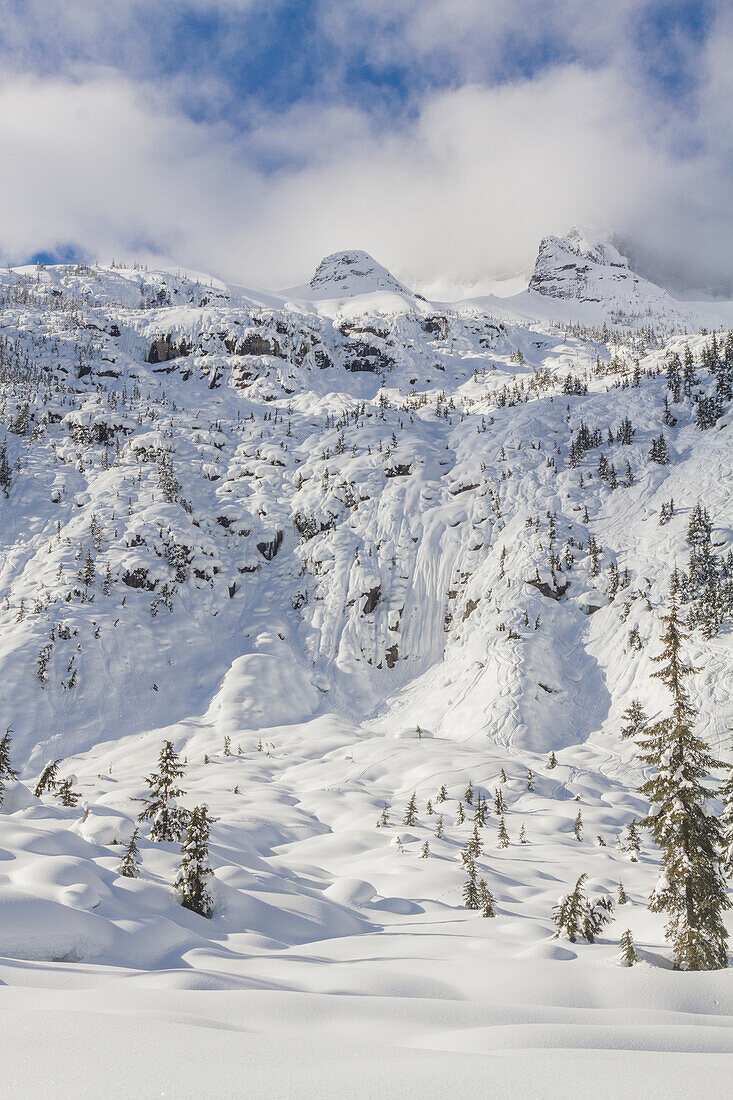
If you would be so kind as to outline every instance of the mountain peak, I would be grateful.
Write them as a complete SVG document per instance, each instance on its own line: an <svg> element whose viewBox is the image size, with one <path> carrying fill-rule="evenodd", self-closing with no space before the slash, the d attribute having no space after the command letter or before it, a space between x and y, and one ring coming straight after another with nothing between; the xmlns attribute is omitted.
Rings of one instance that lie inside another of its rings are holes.
<svg viewBox="0 0 733 1100"><path fill-rule="evenodd" d="M369 254L361 249L338 252L327 256L319 264L309 284L312 290L323 292L323 296L342 297L381 291L403 294L411 292Z"/></svg>
<svg viewBox="0 0 733 1100"><path fill-rule="evenodd" d="M529 287L530 291L552 297L598 302L620 298L635 298L641 295L663 295L664 291L643 279L631 270L627 259L606 239L591 235L580 227L573 227L565 237L548 236L542 239Z"/></svg>

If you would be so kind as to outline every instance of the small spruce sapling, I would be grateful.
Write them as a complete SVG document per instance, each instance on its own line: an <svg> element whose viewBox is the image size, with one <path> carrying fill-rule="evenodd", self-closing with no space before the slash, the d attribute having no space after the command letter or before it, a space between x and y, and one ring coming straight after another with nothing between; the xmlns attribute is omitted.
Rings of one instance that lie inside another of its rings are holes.
<svg viewBox="0 0 733 1100"><path fill-rule="evenodd" d="M619 954L618 956L620 965L627 967L631 967L637 963L638 958L631 931L627 928L621 936Z"/></svg>
<svg viewBox="0 0 733 1100"><path fill-rule="evenodd" d="M118 874L124 877L135 878L139 875L140 854L137 844L139 833L139 826L136 826L125 848L122 859L119 866Z"/></svg>
<svg viewBox="0 0 733 1100"><path fill-rule="evenodd" d="M417 821L417 806L415 793L414 790L406 808L403 820L403 824L410 826L414 826Z"/></svg>
<svg viewBox="0 0 733 1100"><path fill-rule="evenodd" d="M429 844L426 839L423 843L421 850L420 858L425 859L430 857L430 851Z"/></svg>
<svg viewBox="0 0 733 1100"><path fill-rule="evenodd" d="M617 896L617 905L623 905L628 903L628 896L623 885L623 881L620 881Z"/></svg>
<svg viewBox="0 0 733 1100"><path fill-rule="evenodd" d="M60 759L48 761L42 771L34 791L34 796L39 797L46 792L52 792L56 789L58 772L60 763Z"/></svg>
<svg viewBox="0 0 733 1100"><path fill-rule="evenodd" d="M442 838L444 830L443 817L442 815L439 815L438 820L436 824L435 833L436 838Z"/></svg>
<svg viewBox="0 0 733 1100"><path fill-rule="evenodd" d="M551 770L557 767L557 760L554 751L551 751L547 766L547 768Z"/></svg>
<svg viewBox="0 0 733 1100"><path fill-rule="evenodd" d="M486 881L482 878L478 884L478 904L483 918L494 918L496 914L495 907L495 899L488 887Z"/></svg>
<svg viewBox="0 0 733 1100"><path fill-rule="evenodd" d="M500 818L497 839L497 847L503 849L508 847L510 843L509 837L506 826L503 814Z"/></svg>
<svg viewBox="0 0 733 1100"><path fill-rule="evenodd" d="M574 835L576 840L582 841L583 837L583 828L582 815L580 809L579 809L574 822Z"/></svg>

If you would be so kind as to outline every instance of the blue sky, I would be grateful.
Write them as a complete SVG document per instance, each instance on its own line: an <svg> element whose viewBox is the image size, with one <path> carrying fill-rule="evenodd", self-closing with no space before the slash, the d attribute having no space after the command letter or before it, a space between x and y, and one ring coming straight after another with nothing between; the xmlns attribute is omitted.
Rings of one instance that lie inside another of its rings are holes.
<svg viewBox="0 0 733 1100"><path fill-rule="evenodd" d="M340 247L366 247L399 272L417 278L472 278L526 267L540 237L578 220L637 241L639 255L655 274L702 284L726 282L729 272L731 177L730 74L733 39L730 6L711 0L390 0L130 0L117 4L95 0L0 0L0 93L18 180L9 189L28 209L0 215L0 250L5 261L37 256L118 255L135 248L254 283L296 282L322 254Z"/></svg>

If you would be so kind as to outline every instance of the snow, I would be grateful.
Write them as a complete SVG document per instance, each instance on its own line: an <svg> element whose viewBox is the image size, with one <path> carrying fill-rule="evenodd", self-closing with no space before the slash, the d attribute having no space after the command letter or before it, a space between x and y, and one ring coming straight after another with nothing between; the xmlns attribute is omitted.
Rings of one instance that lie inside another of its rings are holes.
<svg viewBox="0 0 733 1100"><path fill-rule="evenodd" d="M650 679L671 567L687 562L686 524L698 500L709 509L717 554L729 548L733 510L730 405L710 432L697 430L690 401L673 406L678 424L664 428L673 460L666 468L646 460L660 427L668 350L700 352L708 339L696 329L731 319L730 303L688 306L639 279L613 248L573 234L540 252L554 295L538 289L444 305L419 299L364 252L327 257L310 287L269 296L179 272L65 267L0 272L0 329L14 347L0 372L0 410L13 482L0 503L0 700L20 781L7 783L0 819L0 974L5 1086L13 1096L66 1095L453 1096L486 1079L497 1093L553 1096L682 1093L718 1081L733 1051L733 994L726 973L684 974L671 970L662 917L646 909L660 866L646 835L637 863L616 848L616 837L647 812L633 744L620 738L621 714L637 696L654 720L667 707L663 686ZM213 919L183 910L173 890L181 847L140 836L141 877L117 873L164 738L186 761L183 807L206 804L212 816ZM699 731L720 754L730 757L731 623L714 638L690 640ZM621 879L629 898L594 945L555 940L550 910L585 871L590 897L616 897ZM477 868L498 901L493 920L463 908L460 852L473 830L468 781L490 806ZM75 808L30 792L49 757L82 796ZM603 444L569 467L569 444L581 421L602 431ZM601 450L622 477L628 459L635 483L612 490L596 473ZM632 969L618 966L618 938L629 927L641 961ZM510 846L498 849L494 792L502 788ZM636 433L630 446L604 441L628 415ZM548 562L550 511L563 570L553 578ZM611 592L610 565L629 571L629 586ZM90 586L78 578L89 550L96 570ZM402 824L413 790L419 807L416 825ZM602 547L596 574L587 551L590 533ZM567 286L552 265L573 255ZM660 507L673 497L676 513L660 525ZM50 645L44 682L38 676L39 653ZM568 374L589 392L564 392ZM12 431L28 404L29 430ZM592 265L579 296L578 265ZM573 835L580 809L585 839ZM167 469L180 487L166 493ZM635 626L644 648L628 644Z"/></svg>

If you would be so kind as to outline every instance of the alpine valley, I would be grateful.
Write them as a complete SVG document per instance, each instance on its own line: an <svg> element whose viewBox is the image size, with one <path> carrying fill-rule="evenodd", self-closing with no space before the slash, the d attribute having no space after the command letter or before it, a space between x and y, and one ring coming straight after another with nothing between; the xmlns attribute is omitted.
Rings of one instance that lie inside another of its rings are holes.
<svg viewBox="0 0 733 1100"><path fill-rule="evenodd" d="M731 1071L733 986L726 969L684 967L650 894L668 889L642 785L656 774L638 740L671 712L667 681L653 676L669 643L669 607L677 608L693 729L714 761L733 762L733 301L685 301L637 274L614 245L577 231L542 240L535 268L519 292L448 302L428 301L360 250L326 256L307 285L276 294L247 290L204 275L132 266L38 266L0 271L0 736L8 729L0 775L0 1001L7 1096L459 1096L479 1087L493 1095L594 1096L686 1095ZM719 796L728 770L711 764L704 811L733 843L733 812ZM580 878L578 925L566 914Z"/></svg>

